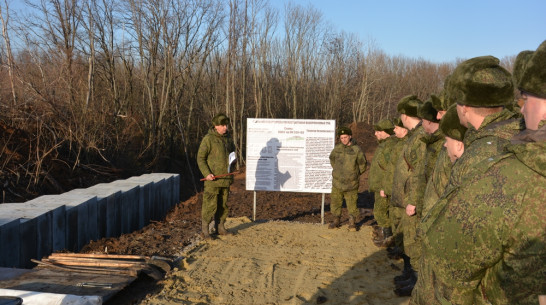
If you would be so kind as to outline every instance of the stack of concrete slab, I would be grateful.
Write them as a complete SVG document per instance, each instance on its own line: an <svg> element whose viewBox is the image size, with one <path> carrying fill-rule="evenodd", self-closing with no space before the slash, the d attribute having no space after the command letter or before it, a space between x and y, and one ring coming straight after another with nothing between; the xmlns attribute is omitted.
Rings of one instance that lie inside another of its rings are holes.
<svg viewBox="0 0 546 305"><path fill-rule="evenodd" d="M150 220L161 220L173 206L179 202L180 186L180 176L176 174L154 173L108 183L99 184L86 189L77 189L58 195L45 195L23 203L8 203L0 204L0 267L33 268L32 259L39 259L56 251L65 249L76 253L88 242L105 237L116 237L139 229L149 224Z"/></svg>

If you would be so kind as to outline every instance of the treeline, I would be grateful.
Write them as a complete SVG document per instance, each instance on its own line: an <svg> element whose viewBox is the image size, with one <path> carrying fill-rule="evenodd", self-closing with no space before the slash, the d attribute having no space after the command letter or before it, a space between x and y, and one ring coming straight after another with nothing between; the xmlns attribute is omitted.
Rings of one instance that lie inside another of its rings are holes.
<svg viewBox="0 0 546 305"><path fill-rule="evenodd" d="M441 90L445 76L454 68L455 63L436 64L426 60L387 55L371 41L362 42L353 34L333 30L316 8L289 4L279 11L263 0L30 0L17 4L4 0L0 6L2 27L0 95L2 120L7 125L28 131L31 135L25 169L38 185L48 171L43 161L46 156L68 155L69 167L90 166L100 161L118 167L138 167L143 171L180 169L197 177L194 159L200 140L210 126L211 118L218 112L225 112L232 120L233 137L240 150L240 162L244 163L246 117L316 119L336 119L339 125L354 122L373 123L381 118L395 115L397 100L408 94L416 94L423 99Z"/></svg>

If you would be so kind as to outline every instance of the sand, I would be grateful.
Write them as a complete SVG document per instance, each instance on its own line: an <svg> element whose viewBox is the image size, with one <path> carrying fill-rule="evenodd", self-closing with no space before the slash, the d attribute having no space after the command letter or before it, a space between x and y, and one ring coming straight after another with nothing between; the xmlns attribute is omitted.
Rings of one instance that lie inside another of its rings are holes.
<svg viewBox="0 0 546 305"><path fill-rule="evenodd" d="M236 235L230 236L220 236L212 240L198 242L182 251L179 266L170 273L162 283L163 289L158 293L148 297L140 304L408 304L409 298L399 298L393 292L393 277L401 273L402 261L389 260L385 250L375 247L371 240L371 226L362 226L358 232L350 232L346 225L338 229L329 230L326 225L280 221L254 222L245 217L228 219L225 226Z"/></svg>

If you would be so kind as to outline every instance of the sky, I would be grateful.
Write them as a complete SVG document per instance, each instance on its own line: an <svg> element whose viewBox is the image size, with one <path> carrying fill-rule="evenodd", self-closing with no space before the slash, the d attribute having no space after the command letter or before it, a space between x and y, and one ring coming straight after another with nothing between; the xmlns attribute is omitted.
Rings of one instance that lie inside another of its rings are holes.
<svg viewBox="0 0 546 305"><path fill-rule="evenodd" d="M306 7L310 5L322 13L323 20L339 31L356 34L362 42L373 42L376 47L393 56L401 55L406 57L423 59L438 63L446 62L486 55L492 55L500 59L518 54L521 50L535 50L546 38L546 0L428 0L270 0L272 5L281 9L288 2Z"/></svg>

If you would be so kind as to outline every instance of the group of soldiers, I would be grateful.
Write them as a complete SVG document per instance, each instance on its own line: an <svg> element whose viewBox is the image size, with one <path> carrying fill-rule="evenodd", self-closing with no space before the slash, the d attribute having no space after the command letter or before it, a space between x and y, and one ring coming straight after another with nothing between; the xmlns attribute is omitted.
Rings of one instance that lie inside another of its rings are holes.
<svg viewBox="0 0 546 305"><path fill-rule="evenodd" d="M500 65L498 59L491 56L476 57L460 63L445 82L443 91L423 102L414 95L403 97L398 105L399 118L380 120L374 127L379 144L371 164L369 175L369 189L375 195L374 216L378 225L374 227L373 238L375 245L387 248L389 258L403 258L404 269L401 275L394 278L396 295L411 296L410 304L538 304L546 301L546 40L534 51L524 51L517 55L512 75ZM515 88L520 92L518 100Z"/></svg>
<svg viewBox="0 0 546 305"><path fill-rule="evenodd" d="M500 65L497 58L490 56L476 57L460 63L445 81L443 91L423 102L413 94L402 98L397 107L400 116L392 120L384 119L373 126L379 143L369 171L369 189L375 195L374 216L378 225L374 227L373 240L377 246L387 248L389 258L402 258L405 264L402 274L394 278L396 295L411 296L410 304L537 304L546 300L546 40L535 50L518 53L512 75ZM226 130L230 121L223 113L213 117L213 126L200 145L197 160L205 181L202 209L202 236L210 239L209 225L214 221L216 234L232 234L223 227L228 214L227 199L233 178L229 174L228 155L236 149ZM332 176L331 211L333 218L329 229L339 228L342 202L346 202L349 214L349 230L356 230L358 178L366 169L367 161L362 151L351 137L352 133L348 127L340 127L337 134L340 140L331 153ZM520 98L516 99L515 91L519 91Z"/></svg>

